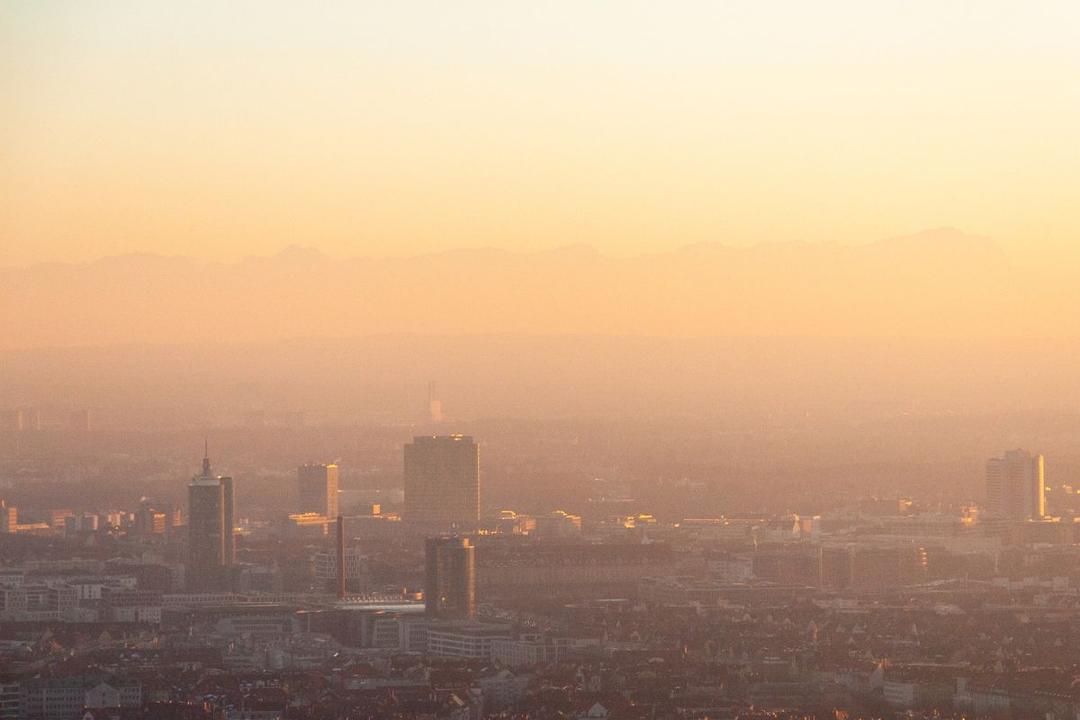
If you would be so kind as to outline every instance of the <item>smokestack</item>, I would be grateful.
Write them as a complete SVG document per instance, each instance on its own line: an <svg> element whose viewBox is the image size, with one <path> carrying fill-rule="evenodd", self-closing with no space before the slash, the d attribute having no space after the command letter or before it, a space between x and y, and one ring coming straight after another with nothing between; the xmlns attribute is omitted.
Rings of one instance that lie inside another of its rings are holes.
<svg viewBox="0 0 1080 720"><path fill-rule="evenodd" d="M345 544L344 523L342 515L338 515L336 523L337 541L337 569L338 595L339 599L344 599L346 595L346 561Z"/></svg>
<svg viewBox="0 0 1080 720"><path fill-rule="evenodd" d="M441 400L437 399L436 388L436 382L430 381L428 385L429 418L432 423L441 423L444 419Z"/></svg>

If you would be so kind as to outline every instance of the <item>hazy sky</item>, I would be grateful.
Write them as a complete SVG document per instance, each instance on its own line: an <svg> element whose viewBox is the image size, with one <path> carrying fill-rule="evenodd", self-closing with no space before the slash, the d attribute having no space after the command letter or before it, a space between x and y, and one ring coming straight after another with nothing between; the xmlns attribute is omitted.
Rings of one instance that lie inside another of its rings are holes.
<svg viewBox="0 0 1080 720"><path fill-rule="evenodd" d="M1012 250L1065 251L1080 258L1080 144L1080 4L1074 1L873 2L678 1L454 2L126 2L6 0L0 14L0 265L90 258L130 251L183 253L216 260L271 253L291 244L315 245L331 255L397 255L478 244L528 250L584 241L610 254L634 254L708 240L736 243L783 240L867 241L945 224L994 238Z"/></svg>

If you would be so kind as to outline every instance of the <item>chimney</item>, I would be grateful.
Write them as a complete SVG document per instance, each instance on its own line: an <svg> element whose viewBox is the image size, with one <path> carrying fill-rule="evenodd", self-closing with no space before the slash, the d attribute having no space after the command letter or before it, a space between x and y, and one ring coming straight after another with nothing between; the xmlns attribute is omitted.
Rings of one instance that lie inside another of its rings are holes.
<svg viewBox="0 0 1080 720"><path fill-rule="evenodd" d="M342 515L338 515L336 521L337 543L337 569L338 595L339 599L344 599L346 595L346 560L345 545L344 522Z"/></svg>

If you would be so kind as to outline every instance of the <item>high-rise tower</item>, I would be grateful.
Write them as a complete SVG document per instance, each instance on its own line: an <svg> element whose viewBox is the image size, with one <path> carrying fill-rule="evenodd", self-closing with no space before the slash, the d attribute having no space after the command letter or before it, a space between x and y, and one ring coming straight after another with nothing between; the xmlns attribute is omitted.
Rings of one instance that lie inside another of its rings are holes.
<svg viewBox="0 0 1080 720"><path fill-rule="evenodd" d="M987 510L993 516L1015 519L1041 519L1045 514L1044 456L1019 450L1007 451L1003 457L990 459L987 463L986 482Z"/></svg>
<svg viewBox="0 0 1080 720"><path fill-rule="evenodd" d="M415 437L413 442L404 446L404 484L405 498L404 519L415 526L432 532L471 531L478 527L480 499L478 448L471 437L462 435Z"/></svg>
<svg viewBox="0 0 1080 720"><path fill-rule="evenodd" d="M232 477L213 476L208 455L204 455L201 474L193 477L188 487L188 549L187 584L190 589L200 591L222 589L227 585L226 569L234 563L235 555L234 529L235 525L233 484Z"/></svg>
<svg viewBox="0 0 1080 720"><path fill-rule="evenodd" d="M428 538L425 547L425 612L433 617L455 619L470 619L475 617L476 609L475 587L476 583L475 548L467 538L449 537Z"/></svg>
<svg viewBox="0 0 1080 720"><path fill-rule="evenodd" d="M336 518L339 512L338 505L338 492L339 488L338 473L338 466L334 464L306 464L299 467L297 471L298 505L298 512L303 513L313 512L331 519Z"/></svg>

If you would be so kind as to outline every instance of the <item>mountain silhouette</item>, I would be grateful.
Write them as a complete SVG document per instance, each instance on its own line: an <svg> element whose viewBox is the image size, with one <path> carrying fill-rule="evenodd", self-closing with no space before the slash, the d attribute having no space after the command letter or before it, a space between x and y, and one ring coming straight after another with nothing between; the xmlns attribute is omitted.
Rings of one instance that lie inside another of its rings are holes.
<svg viewBox="0 0 1080 720"><path fill-rule="evenodd" d="M667 336L985 337L1054 334L1052 298L1062 303L1062 293L1040 295L1037 278L1025 279L993 242L946 228L859 245L792 243L739 246L709 243L629 258L608 257L583 244L524 254L492 248L463 249L403 258L332 259L311 248L293 246L272 257L252 258L229 264L147 254L124 255L81 264L44 264L0 269L6 348L152 343L274 340L298 337L351 337L382 333L453 334L469 333L604 334Z"/></svg>

